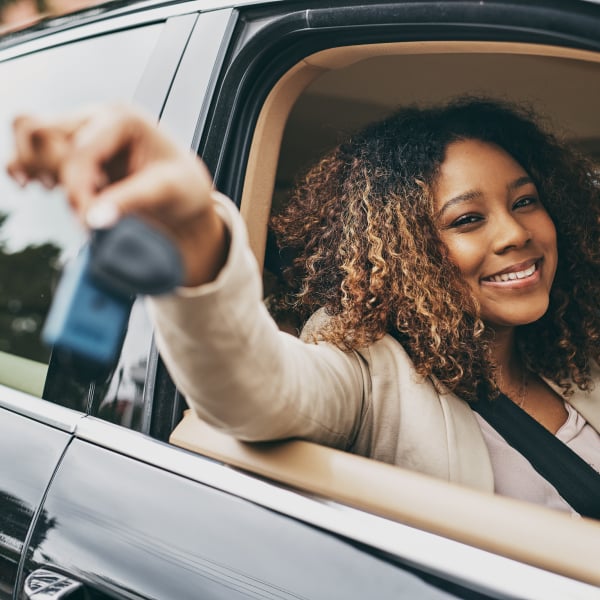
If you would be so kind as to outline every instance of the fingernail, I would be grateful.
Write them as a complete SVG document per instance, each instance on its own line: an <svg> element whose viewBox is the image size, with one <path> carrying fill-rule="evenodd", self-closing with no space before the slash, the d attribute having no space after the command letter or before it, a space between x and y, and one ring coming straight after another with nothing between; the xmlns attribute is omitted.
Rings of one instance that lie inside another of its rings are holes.
<svg viewBox="0 0 600 600"><path fill-rule="evenodd" d="M56 181L53 176L52 176L48 174L42 174L38 177L41 183L46 189L50 190L54 188L56 184Z"/></svg>
<svg viewBox="0 0 600 600"><path fill-rule="evenodd" d="M114 204L107 202L99 202L94 204L93 204L86 214L86 222L89 227L93 229L105 229L111 227L116 224L120 216L118 209Z"/></svg>
<svg viewBox="0 0 600 600"><path fill-rule="evenodd" d="M24 171L16 170L11 173L12 178L16 181L15 182L21 187L25 187L26 186L28 182L28 178Z"/></svg>

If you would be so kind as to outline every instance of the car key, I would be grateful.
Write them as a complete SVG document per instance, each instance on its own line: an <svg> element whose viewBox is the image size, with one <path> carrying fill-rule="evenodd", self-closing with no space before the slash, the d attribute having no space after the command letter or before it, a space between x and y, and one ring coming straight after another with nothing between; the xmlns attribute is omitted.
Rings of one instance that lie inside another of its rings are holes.
<svg viewBox="0 0 600 600"><path fill-rule="evenodd" d="M156 295L169 292L182 283L184 273L181 257L173 242L155 228L134 217L124 217L113 228L94 231L74 261L66 267L62 276L42 332L43 341L53 347L53 352L61 365L69 368L78 379L97 380L107 376L117 362L125 336L131 307L137 295Z"/></svg>

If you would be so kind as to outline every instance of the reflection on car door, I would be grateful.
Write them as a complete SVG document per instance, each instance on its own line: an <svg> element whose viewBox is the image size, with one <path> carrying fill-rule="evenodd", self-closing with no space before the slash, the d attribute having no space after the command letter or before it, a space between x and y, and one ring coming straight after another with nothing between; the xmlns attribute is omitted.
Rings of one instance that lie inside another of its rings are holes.
<svg viewBox="0 0 600 600"><path fill-rule="evenodd" d="M236 477L242 490L246 476L143 435L88 417L78 427L77 437L68 448L44 502L45 520L38 520L24 567L24 578L43 568L83 585L91 598L233 599L323 599L341 598L363 600L370 597L376 584L378 598L402 598L440 600L453 597L427 584L414 575L372 555L335 536L215 488ZM209 479L215 487L200 482Z"/></svg>
<svg viewBox="0 0 600 600"><path fill-rule="evenodd" d="M8 408L0 407L0 518L0 600L10 600L13 596L13 590L18 574L23 548L31 543L38 544L44 536L51 523L45 512L37 513L48 485L53 475L55 468L70 440L75 421L69 411L60 412L60 408L48 406L44 401L31 399L20 393L0 386L0 391L5 401L3 406L8 406L7 397L11 397L15 405L22 411L25 407L33 408L38 416L38 420L15 413ZM35 517L38 525L34 538L28 540L28 532Z"/></svg>

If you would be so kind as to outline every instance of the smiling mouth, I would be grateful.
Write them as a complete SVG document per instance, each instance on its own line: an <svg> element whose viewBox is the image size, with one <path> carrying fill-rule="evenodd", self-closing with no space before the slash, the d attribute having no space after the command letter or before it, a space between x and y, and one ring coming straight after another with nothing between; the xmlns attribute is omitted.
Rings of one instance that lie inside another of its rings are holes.
<svg viewBox="0 0 600 600"><path fill-rule="evenodd" d="M540 259L529 266L520 270L493 275L482 279L483 282L496 283L506 283L526 280L535 276L539 269L540 263Z"/></svg>
<svg viewBox="0 0 600 600"><path fill-rule="evenodd" d="M486 280L496 282L506 282L511 280L524 279L534 274L537 268L537 264L532 264L529 268L519 271L515 272L507 273L486 278Z"/></svg>

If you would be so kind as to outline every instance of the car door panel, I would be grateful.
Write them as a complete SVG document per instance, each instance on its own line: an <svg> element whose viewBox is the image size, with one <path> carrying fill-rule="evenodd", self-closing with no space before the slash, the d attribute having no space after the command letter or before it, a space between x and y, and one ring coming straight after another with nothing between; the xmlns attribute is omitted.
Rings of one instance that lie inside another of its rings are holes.
<svg viewBox="0 0 600 600"><path fill-rule="evenodd" d="M71 438L70 433L11 411L5 408L0 408L0 600L12 599L13 588L17 579L22 551L26 542L32 519L37 518L38 527L32 540L35 545L39 544L51 522L44 511L36 515L49 482L60 459Z"/></svg>
<svg viewBox="0 0 600 600"><path fill-rule="evenodd" d="M44 504L45 520L36 526L25 564L24 577L41 568L54 570L82 583L100 598L127 598L132 597L181 599L290 598L366 598L376 581L379 598L448 598L446 594L428 585L415 576L371 555L336 537L257 505L177 474L82 439L76 439L69 447L52 483ZM122 444L129 435L131 445L141 442L149 455L155 443L163 457L175 462L184 452L147 439L141 441L134 432L117 433ZM95 425L87 420L86 429ZM103 436L107 425L100 426ZM197 457L199 464L207 460Z"/></svg>

